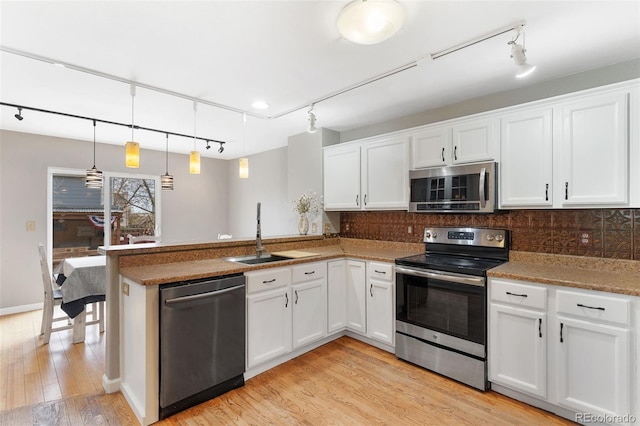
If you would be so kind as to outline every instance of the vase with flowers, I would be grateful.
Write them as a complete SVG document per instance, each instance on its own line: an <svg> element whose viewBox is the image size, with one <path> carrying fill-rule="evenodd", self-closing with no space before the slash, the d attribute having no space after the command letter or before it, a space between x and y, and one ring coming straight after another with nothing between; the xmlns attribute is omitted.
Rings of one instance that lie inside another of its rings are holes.
<svg viewBox="0 0 640 426"><path fill-rule="evenodd" d="M317 213L320 209L320 204L316 193L312 192L305 192L297 199L291 202L294 211L299 214L298 225L298 231L300 235L307 235L309 228L309 224L307 214L310 213Z"/></svg>

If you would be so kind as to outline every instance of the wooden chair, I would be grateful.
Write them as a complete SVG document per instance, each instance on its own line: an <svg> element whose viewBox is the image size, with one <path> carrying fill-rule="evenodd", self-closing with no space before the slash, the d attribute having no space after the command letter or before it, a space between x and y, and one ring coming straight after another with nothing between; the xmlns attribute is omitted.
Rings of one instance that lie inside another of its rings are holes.
<svg viewBox="0 0 640 426"><path fill-rule="evenodd" d="M44 335L43 342L48 345L52 332L74 329L74 344L76 342L76 332L74 325L84 328L86 325L99 324L100 332L104 332L104 302L96 302L91 304L92 309L85 312L79 316L81 321L79 324L72 324L71 320L68 316L54 317L55 306L60 306L62 303L62 295L49 268L44 243L38 243L38 248L44 292L44 299L43 314L41 326L41 335ZM66 325L54 327L55 322L66 321ZM91 321L86 321L86 315L91 315Z"/></svg>
<svg viewBox="0 0 640 426"><path fill-rule="evenodd" d="M57 289L57 285L49 269L45 248L43 243L38 243L38 248L41 270L44 293L44 304L40 335L44 335L43 340L45 344L49 343L51 332L72 329L73 327L68 316L58 317L54 317L54 310L55 306L60 306L62 302L62 293ZM66 326L53 327L54 323L66 320Z"/></svg>

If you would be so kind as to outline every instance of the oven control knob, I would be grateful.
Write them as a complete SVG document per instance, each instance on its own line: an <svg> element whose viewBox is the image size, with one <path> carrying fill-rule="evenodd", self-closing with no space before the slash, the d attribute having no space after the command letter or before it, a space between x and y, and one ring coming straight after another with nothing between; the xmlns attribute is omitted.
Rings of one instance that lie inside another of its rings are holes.
<svg viewBox="0 0 640 426"><path fill-rule="evenodd" d="M431 237L435 239L436 237L437 239L438 234L435 232L434 231L431 235L433 236Z"/></svg>
<svg viewBox="0 0 640 426"><path fill-rule="evenodd" d="M426 231L424 235L425 238L431 238L431 233L427 231Z"/></svg>
<svg viewBox="0 0 640 426"><path fill-rule="evenodd" d="M493 236L495 235L489 234L486 237L486 239L489 241L493 241L495 237Z"/></svg>
<svg viewBox="0 0 640 426"><path fill-rule="evenodd" d="M498 234L496 237L496 241L500 242L503 241L504 237L502 234Z"/></svg>

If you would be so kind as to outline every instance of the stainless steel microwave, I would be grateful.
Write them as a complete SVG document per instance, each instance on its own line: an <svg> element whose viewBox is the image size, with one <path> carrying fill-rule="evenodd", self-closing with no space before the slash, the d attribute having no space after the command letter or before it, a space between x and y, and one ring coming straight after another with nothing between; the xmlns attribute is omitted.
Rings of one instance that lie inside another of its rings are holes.
<svg viewBox="0 0 640 426"><path fill-rule="evenodd" d="M489 213L494 212L497 206L497 162L486 162L463 165L457 165L416 170L410 170L410 198L409 211L424 213Z"/></svg>

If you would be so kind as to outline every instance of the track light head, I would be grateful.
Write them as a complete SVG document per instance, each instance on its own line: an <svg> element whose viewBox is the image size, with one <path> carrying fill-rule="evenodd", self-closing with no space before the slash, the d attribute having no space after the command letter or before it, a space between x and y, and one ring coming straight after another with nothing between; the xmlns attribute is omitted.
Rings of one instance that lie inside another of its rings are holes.
<svg viewBox="0 0 640 426"><path fill-rule="evenodd" d="M224 150L224 147L222 142L220 142L220 146L218 150L219 153L222 154Z"/></svg>
<svg viewBox="0 0 640 426"><path fill-rule="evenodd" d="M527 59L525 54L526 50L524 46L524 33L522 30L522 26L520 26L516 29L517 33L516 36L510 41L508 43L511 47L511 53L510 57L514 60L515 65L517 66L516 77L518 78L522 78L527 76L535 70L536 66L531 64L527 63ZM523 38L522 44L515 43L522 34Z"/></svg>
<svg viewBox="0 0 640 426"><path fill-rule="evenodd" d="M210 146L210 142L208 141L206 141L206 147L205 147L207 150L211 148Z"/></svg>
<svg viewBox="0 0 640 426"><path fill-rule="evenodd" d="M24 117L22 117L21 112L22 112L22 108L20 107L18 107L18 113L13 116L20 121L22 121Z"/></svg>
<svg viewBox="0 0 640 426"><path fill-rule="evenodd" d="M307 130L308 133L314 133L317 131L316 124L316 117L313 111L314 111L314 105L311 105L311 106L308 112L308 118L309 124Z"/></svg>

